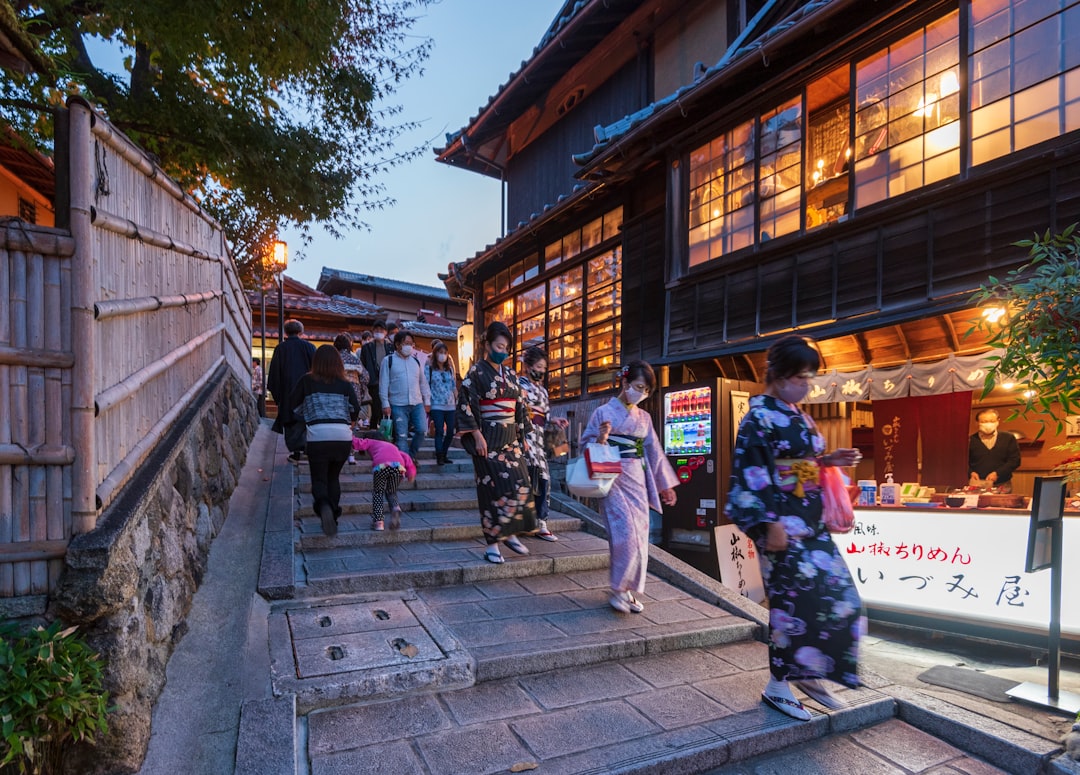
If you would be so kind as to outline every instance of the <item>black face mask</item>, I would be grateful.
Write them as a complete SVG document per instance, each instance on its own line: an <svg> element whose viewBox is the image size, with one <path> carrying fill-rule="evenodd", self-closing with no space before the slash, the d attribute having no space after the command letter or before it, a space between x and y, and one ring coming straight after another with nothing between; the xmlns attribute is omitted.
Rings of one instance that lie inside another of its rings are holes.
<svg viewBox="0 0 1080 775"><path fill-rule="evenodd" d="M542 382L545 377L545 372L541 371L531 370L527 373L531 379L537 382Z"/></svg>

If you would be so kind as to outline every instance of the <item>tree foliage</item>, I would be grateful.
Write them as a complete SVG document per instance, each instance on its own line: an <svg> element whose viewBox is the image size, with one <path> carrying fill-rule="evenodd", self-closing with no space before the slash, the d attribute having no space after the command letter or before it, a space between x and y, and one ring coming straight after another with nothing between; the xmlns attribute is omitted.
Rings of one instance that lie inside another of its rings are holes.
<svg viewBox="0 0 1080 775"><path fill-rule="evenodd" d="M1005 312L999 319L981 318L977 326L990 334L989 344L1001 350L987 376L986 393L1001 382L1016 382L1026 386L1017 415L1033 415L1042 422L1040 434L1052 422L1060 434L1063 426L1063 416L1074 412L1080 402L1080 234L1075 223L1059 235L1046 234L1016 243L1016 247L1029 248L1029 261L1000 280L991 276L972 298L976 304L1001 306Z"/></svg>
<svg viewBox="0 0 1080 775"><path fill-rule="evenodd" d="M399 122L399 108L390 103L396 87L406 78L420 73L432 42L409 35L416 13L432 0L38 0L12 3L22 23L55 65L54 72L11 76L0 83L0 115L47 150L51 131L43 115L74 94L84 95L104 112L108 119L149 152L224 225L241 269L257 260L259 249L282 226L293 224L306 238L312 225L319 222L334 234L363 225L363 212L389 205L378 172L415 156L423 149L398 150L394 142L413 125ZM127 53L122 77L95 63L86 43L92 35L112 42Z"/></svg>

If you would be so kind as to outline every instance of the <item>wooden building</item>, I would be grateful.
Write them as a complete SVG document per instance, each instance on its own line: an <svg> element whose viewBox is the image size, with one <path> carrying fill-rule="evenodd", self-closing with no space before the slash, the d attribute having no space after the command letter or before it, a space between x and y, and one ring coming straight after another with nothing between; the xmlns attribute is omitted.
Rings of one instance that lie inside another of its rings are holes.
<svg viewBox="0 0 1080 775"><path fill-rule="evenodd" d="M1011 243L1080 220L1080 25L1080 2L967 0L875 3L846 0L691 0L676 4L652 0L567 2L528 60L439 152L437 160L504 180L510 230L478 254L449 268L445 281L451 295L471 297L475 321L512 321L520 349L544 341L550 352L550 389L558 411L585 411L612 389L612 365L639 356L659 367L666 385L718 377L753 386L764 378L764 351L778 337L796 330L819 340L824 371L840 374L932 363L986 352L985 336L966 334L979 314L969 299L977 285L1022 263L1026 254ZM1046 471L1054 457L1033 446L1024 450L1026 471ZM853 401L843 409L848 437L856 431Z"/></svg>
<svg viewBox="0 0 1080 775"><path fill-rule="evenodd" d="M386 321L401 322L412 321L453 328L453 334L442 333L453 339L456 335L456 329L466 321L466 304L460 299L451 297L445 287L438 287L324 267L317 285L318 291L376 305L384 311Z"/></svg>

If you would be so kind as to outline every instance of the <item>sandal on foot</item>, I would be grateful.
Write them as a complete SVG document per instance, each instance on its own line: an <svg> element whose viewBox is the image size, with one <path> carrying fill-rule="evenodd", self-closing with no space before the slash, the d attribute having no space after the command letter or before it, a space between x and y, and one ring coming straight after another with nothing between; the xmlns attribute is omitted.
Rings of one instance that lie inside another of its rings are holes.
<svg viewBox="0 0 1080 775"><path fill-rule="evenodd" d="M763 692L761 696L764 702L773 708L793 718L803 721L807 721L811 719L811 715L799 701L776 695L770 695Z"/></svg>
<svg viewBox="0 0 1080 775"><path fill-rule="evenodd" d="M529 555L529 549L520 542L517 537L511 536L503 542L513 551L521 555Z"/></svg>
<svg viewBox="0 0 1080 775"><path fill-rule="evenodd" d="M559 540L558 537L545 527L544 529L536 533L536 537L543 540L551 542L555 542Z"/></svg>
<svg viewBox="0 0 1080 775"><path fill-rule="evenodd" d="M636 598L632 592L626 590L625 594L628 606L631 613L641 613L644 609L644 605Z"/></svg>
<svg viewBox="0 0 1080 775"><path fill-rule="evenodd" d="M844 703L831 692L820 680L814 679L799 681L793 681L794 685L809 697L828 709L836 710L843 707Z"/></svg>
<svg viewBox="0 0 1080 775"><path fill-rule="evenodd" d="M609 598L609 604L613 609L622 613L630 613L632 610L627 592L617 590L613 590Z"/></svg>
<svg viewBox="0 0 1080 775"><path fill-rule="evenodd" d="M504 558L501 555L497 546L493 546L485 551L484 558L489 562L495 564L501 564L505 562Z"/></svg>

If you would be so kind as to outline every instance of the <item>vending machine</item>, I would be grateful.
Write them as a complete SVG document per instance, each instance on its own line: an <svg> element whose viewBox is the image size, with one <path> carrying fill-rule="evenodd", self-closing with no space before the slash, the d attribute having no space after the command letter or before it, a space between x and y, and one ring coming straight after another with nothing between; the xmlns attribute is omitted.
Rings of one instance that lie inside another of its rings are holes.
<svg viewBox="0 0 1080 775"><path fill-rule="evenodd" d="M676 507L665 507L663 514L663 545L665 549L694 567L715 578L721 578L719 552L727 549L717 545L716 527L730 523L723 515L736 429L752 393L760 392L761 386L755 383L724 379L713 379L661 388L661 423L664 451L679 478Z"/></svg>

